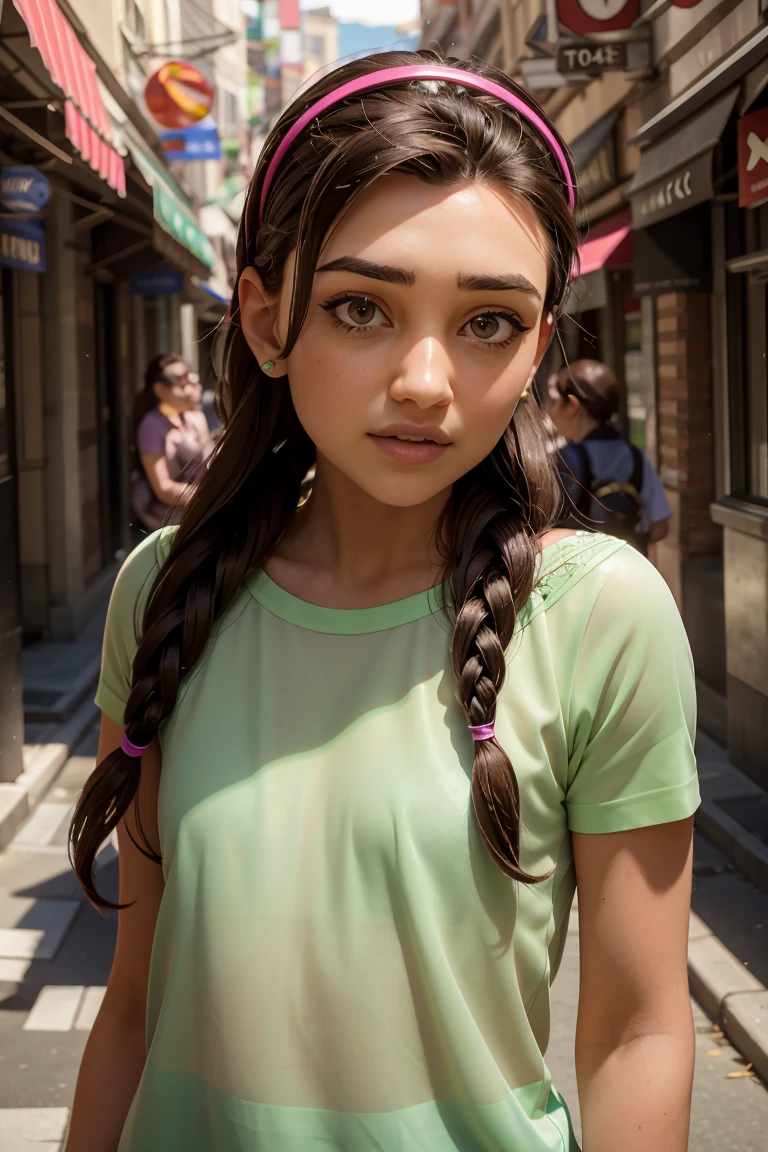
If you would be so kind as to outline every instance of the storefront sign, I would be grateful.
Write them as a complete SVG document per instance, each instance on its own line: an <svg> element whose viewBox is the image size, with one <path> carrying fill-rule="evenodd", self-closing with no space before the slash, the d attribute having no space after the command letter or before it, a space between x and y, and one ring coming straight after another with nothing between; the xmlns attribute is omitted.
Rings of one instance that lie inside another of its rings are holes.
<svg viewBox="0 0 768 1152"><path fill-rule="evenodd" d="M49 202L51 194L50 184L44 174L32 166L11 165L0 168L0 207L8 211L33 214L41 212Z"/></svg>
<svg viewBox="0 0 768 1152"><path fill-rule="evenodd" d="M205 117L202 121L189 127L161 133L159 138L168 162L177 161L187 162L201 160L220 160L222 155L221 141L216 123L211 117Z"/></svg>
<svg viewBox="0 0 768 1152"><path fill-rule="evenodd" d="M648 186L632 198L632 212L634 227L642 228L675 215L710 199L714 193L712 177L712 152L707 152L674 170L657 182Z"/></svg>
<svg viewBox="0 0 768 1152"><path fill-rule="evenodd" d="M586 35L597 32L609 32L629 29L640 16L640 0L557 0L558 15L561 23L570 31L580 35Z"/></svg>
<svg viewBox="0 0 768 1152"><path fill-rule="evenodd" d="M132 276L130 282L130 294L135 295L168 295L175 294L181 291L183 287L183 274L170 266L163 266Z"/></svg>
<svg viewBox="0 0 768 1152"><path fill-rule="evenodd" d="M739 207L754 206L768 201L768 107L749 114L738 121L738 159L739 181Z"/></svg>
<svg viewBox="0 0 768 1152"><path fill-rule="evenodd" d="M44 225L42 221L20 219L0 219L0 265L13 268L41 273L46 271L46 249Z"/></svg>
<svg viewBox="0 0 768 1152"><path fill-rule="evenodd" d="M159 125L171 129L186 128L202 120L212 109L214 96L213 89L201 72L187 62L174 60L166 63L150 76L145 87L144 96L149 112Z"/></svg>
<svg viewBox="0 0 768 1152"><path fill-rule="evenodd" d="M604 72L624 70L627 65L627 42L617 41L616 42L568 44L559 47L557 54L557 70L564 75L583 73L599 75Z"/></svg>

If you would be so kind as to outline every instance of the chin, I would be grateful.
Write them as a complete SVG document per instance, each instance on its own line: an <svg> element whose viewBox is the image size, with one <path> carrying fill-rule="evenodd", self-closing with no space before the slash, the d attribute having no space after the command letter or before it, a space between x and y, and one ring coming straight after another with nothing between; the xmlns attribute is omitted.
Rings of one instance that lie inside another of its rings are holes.
<svg viewBox="0 0 768 1152"><path fill-rule="evenodd" d="M454 481L454 477L423 476L402 474L398 475L373 475L369 472L362 476L347 475L356 485L370 497L385 506L407 508L419 506L450 490Z"/></svg>

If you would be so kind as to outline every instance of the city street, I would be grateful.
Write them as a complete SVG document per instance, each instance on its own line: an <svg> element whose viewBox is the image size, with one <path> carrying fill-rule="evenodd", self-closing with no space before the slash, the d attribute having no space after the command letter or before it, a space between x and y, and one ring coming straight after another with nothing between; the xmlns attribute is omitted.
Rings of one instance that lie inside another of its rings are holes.
<svg viewBox="0 0 768 1152"><path fill-rule="evenodd" d="M0 1144L1 1152L59 1152L68 1119L80 1058L109 974L115 935L115 917L101 918L80 895L66 859L66 830L72 803L94 764L98 728L94 727L69 761L46 798L0 858ZM696 1058L690 1149L694 1152L763 1152L768 1126L768 1091L758 1078L744 1074L745 1062L695 1004ZM578 1138L580 1134L575 1073L572 1053L578 991L578 937L574 910L562 966L553 987L553 1026L548 1058L554 1081L570 1105ZM110 842L98 857L101 889L117 895L117 854Z"/></svg>

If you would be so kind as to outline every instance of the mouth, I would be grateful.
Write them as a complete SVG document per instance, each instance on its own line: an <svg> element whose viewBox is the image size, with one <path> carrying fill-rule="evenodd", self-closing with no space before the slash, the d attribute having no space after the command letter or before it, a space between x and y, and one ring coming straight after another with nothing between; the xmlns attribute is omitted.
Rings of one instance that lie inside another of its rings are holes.
<svg viewBox="0 0 768 1152"><path fill-rule="evenodd" d="M442 433L435 433L441 436L440 442L430 436L413 433L389 432L369 433L368 436L385 455L401 463L416 464L429 463L439 458L446 450L450 443Z"/></svg>

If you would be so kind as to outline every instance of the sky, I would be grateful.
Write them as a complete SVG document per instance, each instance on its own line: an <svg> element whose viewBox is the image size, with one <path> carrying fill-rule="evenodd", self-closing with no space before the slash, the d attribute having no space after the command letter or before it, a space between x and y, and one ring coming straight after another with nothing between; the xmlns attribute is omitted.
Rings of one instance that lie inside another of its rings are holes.
<svg viewBox="0 0 768 1152"><path fill-rule="evenodd" d="M333 15L339 20L374 25L396 25L418 19L420 14L420 0L357 0L300 0L300 6L302 10L320 7L330 7Z"/></svg>

